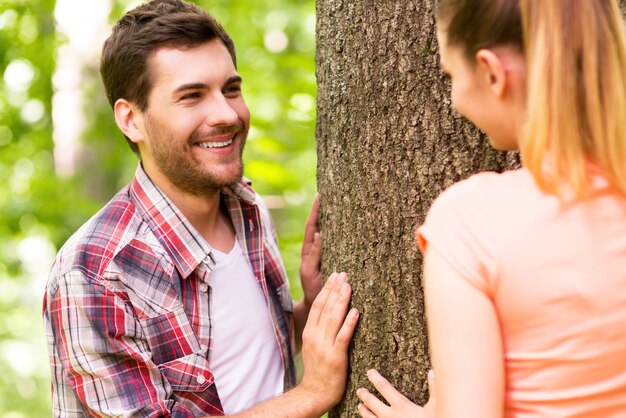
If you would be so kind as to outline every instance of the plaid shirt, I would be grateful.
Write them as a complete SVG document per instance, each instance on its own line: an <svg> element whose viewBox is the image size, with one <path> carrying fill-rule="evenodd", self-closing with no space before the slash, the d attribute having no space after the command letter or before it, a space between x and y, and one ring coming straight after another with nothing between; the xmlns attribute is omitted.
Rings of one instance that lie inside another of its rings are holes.
<svg viewBox="0 0 626 418"><path fill-rule="evenodd" d="M44 316L52 373L53 417L111 416L138 417L193 417L224 414L210 367L211 327L208 278L214 265L211 248L167 197L153 184L140 166L131 184L123 189L97 214L77 231L60 251L51 272L44 300ZM222 191L222 199L228 209L239 242L265 295L285 368L285 390L295 384L292 301L271 218L260 199L247 183L242 182Z"/></svg>

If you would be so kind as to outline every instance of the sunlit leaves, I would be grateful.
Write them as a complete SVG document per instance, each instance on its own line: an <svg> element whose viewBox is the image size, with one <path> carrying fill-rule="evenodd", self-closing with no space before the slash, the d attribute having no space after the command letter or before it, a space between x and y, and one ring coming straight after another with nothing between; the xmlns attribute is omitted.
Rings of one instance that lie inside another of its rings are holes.
<svg viewBox="0 0 626 418"><path fill-rule="evenodd" d="M46 273L52 256L74 230L101 207L119 188L131 179L137 161L114 123L111 110L104 97L95 59L77 73L54 81L57 87L79 83L85 98L84 114L79 116L84 122L77 170L72 178L59 177L55 171L52 116L53 74L57 63L57 50L67 39L54 31L54 0L0 0L0 370L0 415L12 418L50 416L49 370L41 319L41 301ZM252 114L252 127L245 155L247 176L253 180L255 188L268 198L278 229L281 246L296 298L300 295L297 273L303 226L314 194L316 164L314 144L315 98L316 93L314 60L315 32L314 0L272 0L253 2L245 0L197 0L221 21L236 43L239 69L244 79L244 94ZM139 1L112 0L111 22ZM101 45L89 45L89 53L97 53ZM88 0L77 0L77 4L91 4ZM57 107L54 112L65 112Z"/></svg>
<svg viewBox="0 0 626 418"><path fill-rule="evenodd" d="M64 187L53 180L50 100L52 92L50 78L54 63L54 51L55 43L52 20L54 2L50 0L34 0L30 1L2 0L0 11L0 177L0 298L0 408L2 416L13 417L50 416L49 369L41 319L41 299L47 263L54 248L51 241L62 224L56 201ZM46 201L41 197L47 194L52 197Z"/></svg>

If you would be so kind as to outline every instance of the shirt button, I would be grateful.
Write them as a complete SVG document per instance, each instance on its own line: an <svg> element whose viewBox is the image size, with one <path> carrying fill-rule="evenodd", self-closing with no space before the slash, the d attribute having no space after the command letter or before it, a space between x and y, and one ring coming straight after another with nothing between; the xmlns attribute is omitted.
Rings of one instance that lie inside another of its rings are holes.
<svg viewBox="0 0 626 418"><path fill-rule="evenodd" d="M208 255L203 259L203 263L207 265L209 265L212 261L212 257L211 259L210 255Z"/></svg>
<svg viewBox="0 0 626 418"><path fill-rule="evenodd" d="M208 290L208 285L205 283L201 283L199 286L199 290L204 293L206 293Z"/></svg>
<svg viewBox="0 0 626 418"><path fill-rule="evenodd" d="M207 346L203 344L203 345L200 346L201 351L202 353L206 353L208 351L208 347Z"/></svg>
<svg viewBox="0 0 626 418"><path fill-rule="evenodd" d="M200 374L198 374L197 379L197 383L201 385L205 383L206 381L206 379L204 375Z"/></svg>

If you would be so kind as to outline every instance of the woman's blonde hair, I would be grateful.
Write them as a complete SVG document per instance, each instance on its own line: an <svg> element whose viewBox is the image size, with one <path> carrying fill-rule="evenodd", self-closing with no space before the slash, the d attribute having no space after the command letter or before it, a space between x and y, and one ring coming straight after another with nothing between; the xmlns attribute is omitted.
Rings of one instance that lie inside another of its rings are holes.
<svg viewBox="0 0 626 418"><path fill-rule="evenodd" d="M614 187L626 196L626 40L623 17L615 0L520 0L527 69L527 114L526 131L520 142L520 150L524 164L534 176L539 186L548 192L559 193L559 185L564 181L579 198L589 192L589 162L597 164Z"/></svg>
<svg viewBox="0 0 626 418"><path fill-rule="evenodd" d="M439 20L445 24L449 44L461 45L472 61L478 49L507 44L517 46L524 51L527 63L527 117L524 134L520 141L520 151L524 165L531 172L540 188L549 193L562 194L564 185L578 197L587 196L590 186L590 163L599 166L611 185L622 194L626 196L626 37L623 19L616 0L440 0Z"/></svg>

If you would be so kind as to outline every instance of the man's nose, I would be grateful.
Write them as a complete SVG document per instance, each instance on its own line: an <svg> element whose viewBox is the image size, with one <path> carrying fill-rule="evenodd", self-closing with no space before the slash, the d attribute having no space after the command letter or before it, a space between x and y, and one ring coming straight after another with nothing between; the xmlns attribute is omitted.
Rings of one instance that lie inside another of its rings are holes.
<svg viewBox="0 0 626 418"><path fill-rule="evenodd" d="M207 124L211 126L228 125L233 125L239 120L239 116L227 98L222 95L218 95L211 103L208 109L207 120Z"/></svg>

